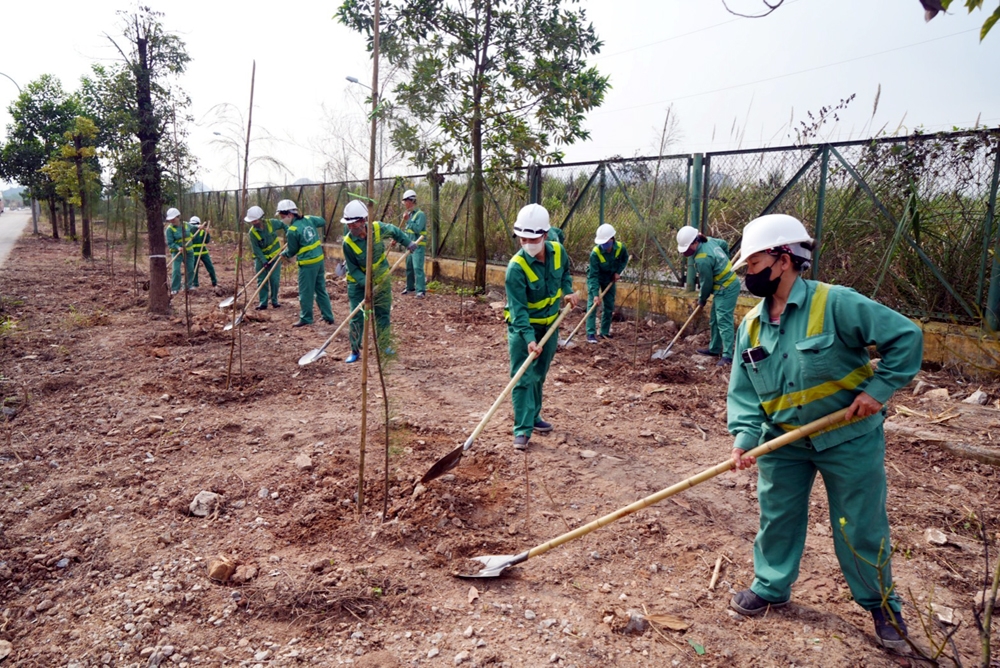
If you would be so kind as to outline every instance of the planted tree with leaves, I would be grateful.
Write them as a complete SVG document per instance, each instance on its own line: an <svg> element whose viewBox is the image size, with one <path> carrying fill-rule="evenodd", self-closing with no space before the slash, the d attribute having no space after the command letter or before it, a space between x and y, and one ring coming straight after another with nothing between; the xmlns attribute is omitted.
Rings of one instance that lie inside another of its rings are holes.
<svg viewBox="0 0 1000 668"><path fill-rule="evenodd" d="M164 166L173 161L174 156L166 153L162 144L168 123L174 121L175 78L183 73L189 60L183 41L177 36L166 31L161 21L162 15L143 5L132 11L119 13L123 20L122 31L128 45L124 49L113 39L109 37L124 60L123 79L116 82L121 90L135 92L126 109L135 120L130 129L139 142L136 178L141 185L146 218L150 257L150 289L149 312L169 315L170 308L165 255L166 247L162 219Z"/></svg>
<svg viewBox="0 0 1000 668"><path fill-rule="evenodd" d="M25 86L24 90L8 109L14 121L7 128L8 141L0 149L0 177L16 182L28 188L33 198L47 201L51 219L53 238L58 239L57 206L60 200L53 181L41 168L57 153L66 133L71 127L79 109L76 99L65 92L58 78L46 74Z"/></svg>
<svg viewBox="0 0 1000 668"><path fill-rule="evenodd" d="M472 163L472 225L476 259L475 286L485 290L486 254L484 219L484 172L543 160L551 162L562 159L561 147L590 136L584 125L585 114L603 103L609 79L587 64L587 58L598 54L602 44L577 0L410 0L381 2L381 49L390 62L406 73L395 87L392 105L381 104L381 113L388 115L394 144L409 155L413 164L424 169ZM345 0L338 10L338 20L372 40L372 0Z"/></svg>
<svg viewBox="0 0 1000 668"><path fill-rule="evenodd" d="M89 202L88 192L92 191L99 186L100 168L97 163L95 143L98 133L97 127L91 119L83 116L77 116L74 120L73 128L65 133L65 142L53 158L43 166L41 171L51 180L57 193L71 206L79 206L83 217L81 244L81 254L86 259L92 258L92 249Z"/></svg>

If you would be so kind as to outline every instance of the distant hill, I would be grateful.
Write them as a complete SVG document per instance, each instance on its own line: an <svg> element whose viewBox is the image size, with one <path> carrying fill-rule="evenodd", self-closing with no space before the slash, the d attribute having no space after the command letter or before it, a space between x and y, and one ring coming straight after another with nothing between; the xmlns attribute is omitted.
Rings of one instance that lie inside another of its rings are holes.
<svg viewBox="0 0 1000 668"><path fill-rule="evenodd" d="M291 184L297 186L308 185L314 185L319 183L309 178L301 178L295 181Z"/></svg>
<svg viewBox="0 0 1000 668"><path fill-rule="evenodd" d="M2 191L2 196L5 201L13 202L17 205L23 205L23 200L21 195L26 189L22 187L14 187Z"/></svg>

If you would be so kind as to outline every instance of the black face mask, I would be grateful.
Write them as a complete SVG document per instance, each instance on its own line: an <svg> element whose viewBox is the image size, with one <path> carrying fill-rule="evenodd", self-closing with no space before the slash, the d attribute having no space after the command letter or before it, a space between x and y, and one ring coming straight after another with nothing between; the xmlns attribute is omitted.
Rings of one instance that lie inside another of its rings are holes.
<svg viewBox="0 0 1000 668"><path fill-rule="evenodd" d="M747 274L744 281L747 289L753 295L764 298L773 296L776 292L780 283L781 277L781 273L775 278L770 278L771 271L775 265L773 262L768 268L759 272L752 274Z"/></svg>

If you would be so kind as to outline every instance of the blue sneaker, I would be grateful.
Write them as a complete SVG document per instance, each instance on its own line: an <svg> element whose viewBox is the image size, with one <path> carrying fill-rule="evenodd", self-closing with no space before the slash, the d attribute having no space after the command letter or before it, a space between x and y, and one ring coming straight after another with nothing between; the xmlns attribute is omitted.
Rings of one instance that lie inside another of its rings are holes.
<svg viewBox="0 0 1000 668"><path fill-rule="evenodd" d="M345 363L350 364L359 361L359 353L356 351L352 351L350 355L345 359Z"/></svg>
<svg viewBox="0 0 1000 668"><path fill-rule="evenodd" d="M586 339L588 343L593 344L597 344L598 340L596 336L594 335L587 335Z"/></svg>

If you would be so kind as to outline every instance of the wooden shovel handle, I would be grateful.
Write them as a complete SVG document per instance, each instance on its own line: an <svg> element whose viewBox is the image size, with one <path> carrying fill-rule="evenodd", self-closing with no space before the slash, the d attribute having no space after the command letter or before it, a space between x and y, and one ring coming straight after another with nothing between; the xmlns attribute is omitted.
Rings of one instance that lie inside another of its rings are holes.
<svg viewBox="0 0 1000 668"><path fill-rule="evenodd" d="M595 300L580 321L574 328L566 339L564 345L568 345L576 333L590 315L596 308L599 303ZM602 301L604 299L605 295L608 291L616 282L612 281L600 292L599 297ZM620 275L627 267L631 258L630 256L621 272L616 272Z"/></svg>
<svg viewBox="0 0 1000 668"><path fill-rule="evenodd" d="M278 253L271 261L273 263L270 269L256 288L253 293L249 296L242 312L244 316L247 309L252 301L259 293L264 285L266 285L270 276L280 264L280 255L287 247L287 243L279 249Z"/></svg>
<svg viewBox="0 0 1000 668"><path fill-rule="evenodd" d="M734 466L731 458L696 475L684 480L569 532L531 549L528 553L529 557L538 556L553 548L580 537L609 524L625 516L647 507L729 470ZM822 418L818 419L764 443L744 454L744 457L759 457L806 436L817 432L842 420L849 409L844 408Z"/></svg>

